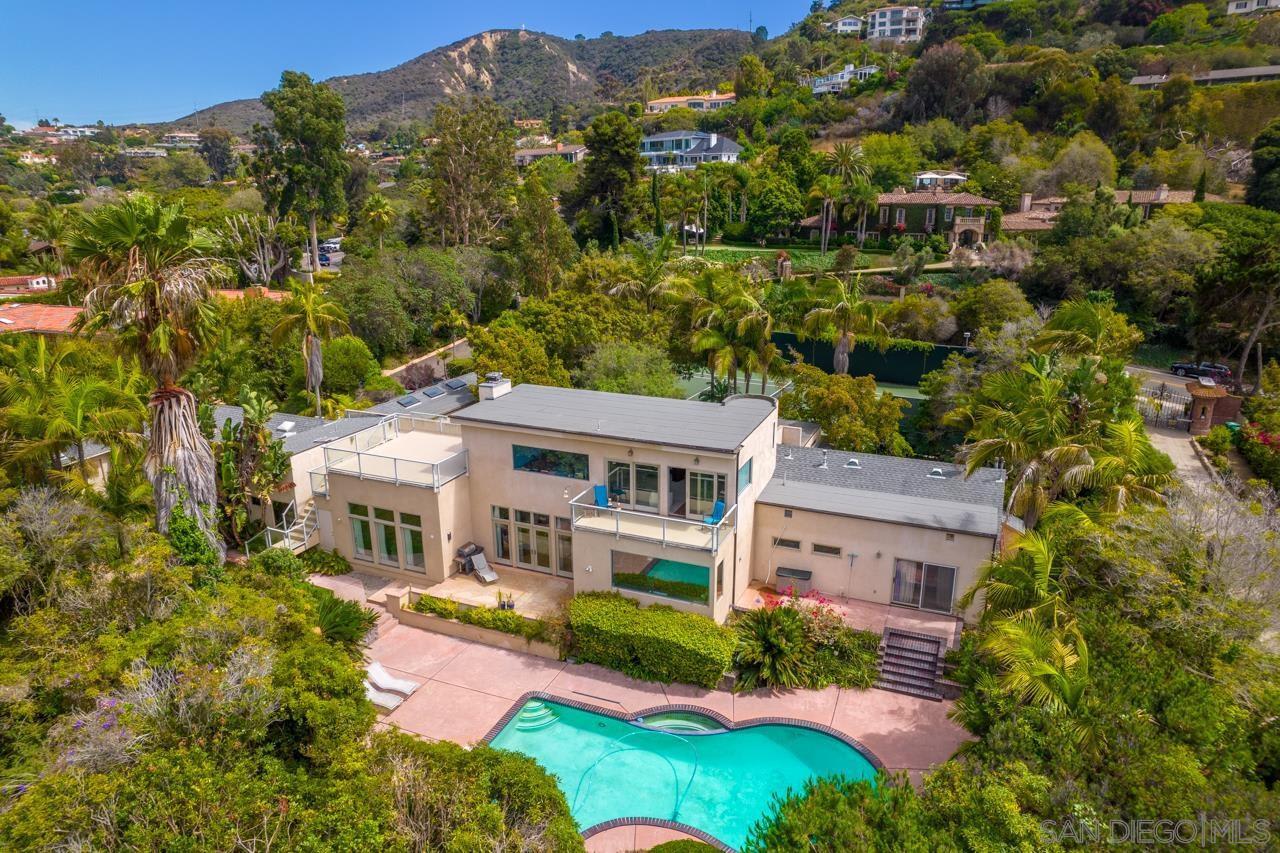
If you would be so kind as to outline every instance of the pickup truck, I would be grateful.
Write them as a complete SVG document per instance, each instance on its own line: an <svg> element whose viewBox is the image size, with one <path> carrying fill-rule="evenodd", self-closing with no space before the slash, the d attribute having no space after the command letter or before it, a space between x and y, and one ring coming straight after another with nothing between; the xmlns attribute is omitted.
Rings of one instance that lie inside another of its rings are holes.
<svg viewBox="0 0 1280 853"><path fill-rule="evenodd" d="M1221 363L1201 362L1197 363L1191 362L1176 362L1170 365L1170 371L1178 376L1205 377L1213 379L1217 382L1226 382L1232 378L1232 372L1229 366Z"/></svg>

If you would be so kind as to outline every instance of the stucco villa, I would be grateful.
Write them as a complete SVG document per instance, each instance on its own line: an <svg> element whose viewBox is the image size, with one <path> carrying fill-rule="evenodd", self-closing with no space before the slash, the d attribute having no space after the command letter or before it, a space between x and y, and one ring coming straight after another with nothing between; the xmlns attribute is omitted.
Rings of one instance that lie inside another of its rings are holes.
<svg viewBox="0 0 1280 853"><path fill-rule="evenodd" d="M297 437L308 447L295 455L296 514L282 543L297 550L317 544L340 551L358 571L426 588L468 569L458 550L479 545L489 565L507 572L566 579L575 591L614 590L645 603L661 602L723 621L739 601L759 587L806 590L966 619L976 616L978 603L962 613L956 602L1011 529L1003 510L1004 472L985 468L968 477L954 464L818 449L813 426L780 421L774 398L741 395L717 404L511 383L497 373L480 380L473 403L469 386L450 396L428 389L382 405L397 412L365 414L342 427L321 427ZM422 410L426 393L436 393L436 411ZM316 435L326 430L344 433L326 442Z"/></svg>

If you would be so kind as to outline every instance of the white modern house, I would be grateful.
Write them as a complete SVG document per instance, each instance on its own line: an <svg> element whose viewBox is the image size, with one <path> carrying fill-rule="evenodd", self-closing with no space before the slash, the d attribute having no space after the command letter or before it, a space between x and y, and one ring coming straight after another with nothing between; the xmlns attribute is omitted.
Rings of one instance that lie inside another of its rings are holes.
<svg viewBox="0 0 1280 853"><path fill-rule="evenodd" d="M872 11L867 18L866 38L870 40L882 40L902 43L919 41L922 37L927 20L927 11L919 6L885 6Z"/></svg>
<svg viewBox="0 0 1280 853"><path fill-rule="evenodd" d="M865 25L865 18L855 15L848 15L842 17L835 21L826 24L827 28L838 34L845 35L861 35L863 29Z"/></svg>
<svg viewBox="0 0 1280 853"><path fill-rule="evenodd" d="M779 419L775 399L745 394L716 404L523 384L491 374L477 385L438 393L433 404L421 391L344 421L290 426L297 495L277 494L271 513L288 523L275 544L336 548L359 571L428 589L466 569L458 554L479 547L497 570L567 580L574 591L614 590L643 602L658 602L721 620L762 587L815 591L949 618L954 624L977 615L977 604L962 612L956 602L1012 530L1003 509L1004 472L985 468L968 477L954 464L809 448L816 431Z"/></svg>
<svg viewBox="0 0 1280 853"><path fill-rule="evenodd" d="M646 113L653 114L664 113L673 108L686 108L701 112L711 112L736 103L736 95L732 93L720 93L713 91L707 94L670 96L651 100L646 103Z"/></svg>
<svg viewBox="0 0 1280 853"><path fill-rule="evenodd" d="M642 140L640 151L648 169L663 171L680 171L694 168L701 163L723 162L728 163L737 162L742 149L736 142L720 134L697 131L672 131L645 136Z"/></svg>
<svg viewBox="0 0 1280 853"><path fill-rule="evenodd" d="M844 91L851 81L861 84L880 71L880 67L873 64L858 66L849 64L839 71L832 74L815 77L810 82L813 94L838 93Z"/></svg>
<svg viewBox="0 0 1280 853"><path fill-rule="evenodd" d="M1229 0L1226 10L1228 14L1237 15L1247 15L1280 11L1280 0Z"/></svg>
<svg viewBox="0 0 1280 853"><path fill-rule="evenodd" d="M939 171L929 170L914 174L915 190L925 190L940 188L949 191L968 180L968 175L954 170L943 170Z"/></svg>

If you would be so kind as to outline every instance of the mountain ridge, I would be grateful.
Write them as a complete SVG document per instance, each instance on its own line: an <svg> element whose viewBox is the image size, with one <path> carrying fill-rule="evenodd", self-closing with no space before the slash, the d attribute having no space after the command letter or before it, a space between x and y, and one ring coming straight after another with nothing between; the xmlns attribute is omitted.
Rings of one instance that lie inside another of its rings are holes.
<svg viewBox="0 0 1280 853"><path fill-rule="evenodd" d="M457 94L485 95L525 116L544 116L555 103L593 104L606 102L627 91L635 92L646 85L658 92L668 88L709 87L731 78L739 57L751 49L751 35L745 31L718 29L686 30L652 30L633 36L603 36L592 39L569 39L527 30L497 29L482 32L433 49L385 70L332 77L325 81L342 94L347 105L349 126L368 129L383 121L426 119L435 105ZM241 135L270 116L257 97L223 102L163 124L164 128L189 130L217 124Z"/></svg>

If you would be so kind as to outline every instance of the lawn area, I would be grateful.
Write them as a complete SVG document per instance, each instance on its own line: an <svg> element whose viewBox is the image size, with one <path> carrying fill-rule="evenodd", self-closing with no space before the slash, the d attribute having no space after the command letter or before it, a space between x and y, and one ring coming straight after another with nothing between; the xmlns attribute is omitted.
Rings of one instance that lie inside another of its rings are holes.
<svg viewBox="0 0 1280 853"><path fill-rule="evenodd" d="M705 256L708 260L720 263L741 263L757 257L770 262L781 248L785 248L791 258L794 271L828 271L833 265L837 251L833 246L824 256L818 249L776 247L762 248L738 246L708 246L705 251ZM889 256L862 252L858 257L858 267L862 268L889 263Z"/></svg>

